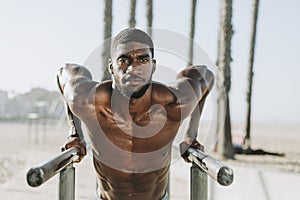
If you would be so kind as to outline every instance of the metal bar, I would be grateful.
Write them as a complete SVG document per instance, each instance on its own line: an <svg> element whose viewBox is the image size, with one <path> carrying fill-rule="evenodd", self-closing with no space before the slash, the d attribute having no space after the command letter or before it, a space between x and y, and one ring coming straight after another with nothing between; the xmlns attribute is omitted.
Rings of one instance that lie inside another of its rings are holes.
<svg viewBox="0 0 300 200"><path fill-rule="evenodd" d="M233 170L227 166L222 162L212 157L197 149L189 147L186 149L184 144L182 143L180 146L181 155L183 155L187 157L191 162L196 164L199 167L213 179L217 181L220 185L226 186L230 185L233 181Z"/></svg>
<svg viewBox="0 0 300 200"><path fill-rule="evenodd" d="M204 153L197 149L192 148L188 148L189 156L187 157L199 167L212 178L217 181L220 185L226 186L230 185L233 181L233 170L220 161Z"/></svg>
<svg viewBox="0 0 300 200"><path fill-rule="evenodd" d="M67 166L60 172L59 189L59 200L74 200L75 198L75 168L73 167L73 163L72 163Z"/></svg>
<svg viewBox="0 0 300 200"><path fill-rule="evenodd" d="M190 169L190 199L193 200L207 200L208 198L208 187L207 174L200 168L194 163L193 163Z"/></svg>
<svg viewBox="0 0 300 200"><path fill-rule="evenodd" d="M167 194L170 195L170 180L171 182L170 177L170 171L169 169L168 177L168 181L166 191Z"/></svg>
<svg viewBox="0 0 300 200"><path fill-rule="evenodd" d="M57 156L44 163L40 164L35 167L31 168L27 173L27 182L30 186L35 187L39 186L45 182L56 174L62 170L67 166L73 162L78 159L78 155L80 151L78 148L73 147L61 153Z"/></svg>

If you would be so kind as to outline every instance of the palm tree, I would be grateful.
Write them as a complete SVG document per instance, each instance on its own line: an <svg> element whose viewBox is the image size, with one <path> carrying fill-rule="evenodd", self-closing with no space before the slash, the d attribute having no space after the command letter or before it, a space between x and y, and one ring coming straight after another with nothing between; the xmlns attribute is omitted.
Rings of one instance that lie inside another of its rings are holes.
<svg viewBox="0 0 300 200"><path fill-rule="evenodd" d="M193 44L194 40L195 26L195 18L196 12L197 0L191 0L191 10L190 27L190 39L189 56L189 65L192 65L193 61Z"/></svg>
<svg viewBox="0 0 300 200"><path fill-rule="evenodd" d="M130 0L130 12L129 23L129 27L134 28L136 25L136 21L135 17L136 13L136 0Z"/></svg>
<svg viewBox="0 0 300 200"><path fill-rule="evenodd" d="M246 149L250 150L251 149L250 138L250 131L251 123L250 125L251 117L251 104L252 92L253 72L254 58L255 52L255 48L257 24L258 16L259 0L254 0L253 5L253 12L252 25L252 29L250 45L249 67L248 76L248 82L247 101L247 111L246 126L246 130L245 145Z"/></svg>
<svg viewBox="0 0 300 200"><path fill-rule="evenodd" d="M231 126L229 97L229 93L231 85L231 73L230 64L232 60L231 55L231 41L233 33L232 22L232 0L220 0L220 23L218 39L218 58L217 62L221 77L218 79L219 97L226 96L225 101L221 100L224 98L219 98L218 105L219 114L222 114L225 110L225 114L224 128L222 123L217 126L221 128L217 131L222 131L222 135L220 144L221 146L220 150L223 156L227 158L233 159L234 155L232 143L231 130ZM225 90L220 89L223 85ZM223 121L219 120L219 123Z"/></svg>
<svg viewBox="0 0 300 200"><path fill-rule="evenodd" d="M204 105L206 98L207 95L205 95L201 100L198 105L194 110L191 115L187 132L189 135L196 136L198 131L200 118L202 112L204 107ZM196 10L197 0L192 0L191 3L191 9L190 28L190 43L189 52L188 65L192 65L193 63L193 48L194 40L195 24L195 20Z"/></svg>
<svg viewBox="0 0 300 200"><path fill-rule="evenodd" d="M195 134L195 132L198 132L199 122L201 114L203 110L204 104L206 97L206 96L202 98L202 99L192 113L187 132L190 134ZM193 63L193 46L194 40L195 24L195 20L196 10L197 0L191 0L191 9L190 28L190 37L189 52L188 65L192 65Z"/></svg>
<svg viewBox="0 0 300 200"><path fill-rule="evenodd" d="M112 0L105 0L104 3L104 42L102 52L102 71L103 73L101 79L102 81L110 79L110 75L107 69L108 65L108 61L110 54L111 37L112 33Z"/></svg>
<svg viewBox="0 0 300 200"><path fill-rule="evenodd" d="M151 30L153 19L153 0L147 0L147 25L148 29L147 31L151 38L152 34L152 28Z"/></svg>

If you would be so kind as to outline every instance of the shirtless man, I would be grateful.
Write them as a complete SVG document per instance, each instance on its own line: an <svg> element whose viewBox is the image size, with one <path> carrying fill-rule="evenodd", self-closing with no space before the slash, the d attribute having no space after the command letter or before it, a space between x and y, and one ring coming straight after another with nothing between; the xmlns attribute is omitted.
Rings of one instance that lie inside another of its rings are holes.
<svg viewBox="0 0 300 200"><path fill-rule="evenodd" d="M169 85L165 85L152 81L152 76L156 68L156 62L154 58L154 48L151 38L141 30L135 29L125 29L113 38L111 49L111 57L109 63L109 70L113 80L99 83L93 81L90 73L86 68L73 64L67 64L59 70L57 77L59 86L67 105L71 131L69 139L63 148L80 147L81 155L78 162L86 155L86 149L81 136L80 122L85 124L90 139L93 156L94 165L98 180L98 199L109 200L164 200L169 198L166 192L171 156L172 143L183 120L191 114L205 99L213 84L214 76L205 66L191 66L186 68L179 73L175 82ZM185 135L184 143L199 149L201 145L196 140L196 130Z"/></svg>

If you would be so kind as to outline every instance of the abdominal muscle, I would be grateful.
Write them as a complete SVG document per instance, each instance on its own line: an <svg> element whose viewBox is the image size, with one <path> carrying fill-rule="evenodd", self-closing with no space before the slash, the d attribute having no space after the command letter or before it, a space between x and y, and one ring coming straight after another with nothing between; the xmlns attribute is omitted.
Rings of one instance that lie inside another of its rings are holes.
<svg viewBox="0 0 300 200"><path fill-rule="evenodd" d="M159 200L165 195L168 178L169 165L163 167L154 171L150 171L141 173L127 172L109 167L98 160L94 158L94 166L97 173L99 186L98 191L99 196L103 199L108 200L125 200L129 199L134 200L145 200L149 199L154 200Z"/></svg>

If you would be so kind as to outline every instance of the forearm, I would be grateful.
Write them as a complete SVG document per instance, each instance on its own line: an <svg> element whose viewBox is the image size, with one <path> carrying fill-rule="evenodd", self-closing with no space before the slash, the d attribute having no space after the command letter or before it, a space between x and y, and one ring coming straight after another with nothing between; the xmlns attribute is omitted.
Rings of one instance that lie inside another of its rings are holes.
<svg viewBox="0 0 300 200"><path fill-rule="evenodd" d="M69 104L65 104L66 108L65 106L66 113L68 124L69 130L69 134L68 138L76 137L80 137L78 138L83 139L83 133L81 125L81 123L80 119L73 114L70 109L68 105Z"/></svg>
<svg viewBox="0 0 300 200"><path fill-rule="evenodd" d="M190 118L188 129L185 136L187 138L193 138L193 139L197 138L198 131L199 127L200 118L202 114L204 106L208 93L206 93L195 108L191 114L191 120Z"/></svg>
<svg viewBox="0 0 300 200"><path fill-rule="evenodd" d="M207 92L200 101L198 105L194 110L191 115L191 117L189 123L188 128L184 136L183 142L180 145L180 149L182 157L184 158L186 162L190 162L190 161L187 157L186 150L190 147L198 149L204 152L204 146L200 143L198 142L197 138L199 127L200 119L204 106L206 98L208 94Z"/></svg>
<svg viewBox="0 0 300 200"><path fill-rule="evenodd" d="M81 125L81 121L72 113L67 104L65 104L66 106L66 111L69 129L69 133L67 142L64 145L61 149L63 151L70 148L75 147L80 149L79 159L74 162L80 162L86 154L86 144L85 144L82 130Z"/></svg>

